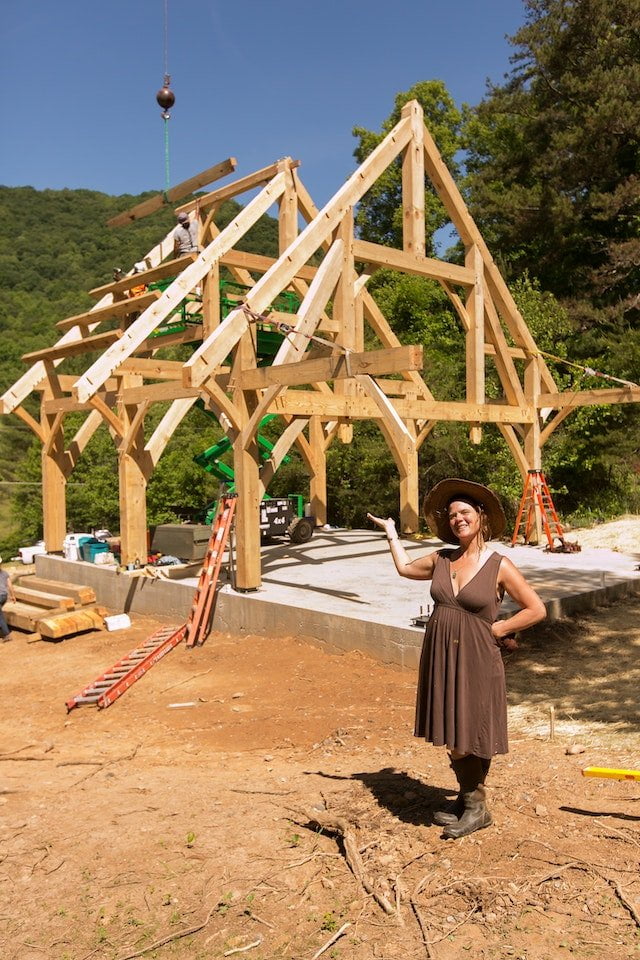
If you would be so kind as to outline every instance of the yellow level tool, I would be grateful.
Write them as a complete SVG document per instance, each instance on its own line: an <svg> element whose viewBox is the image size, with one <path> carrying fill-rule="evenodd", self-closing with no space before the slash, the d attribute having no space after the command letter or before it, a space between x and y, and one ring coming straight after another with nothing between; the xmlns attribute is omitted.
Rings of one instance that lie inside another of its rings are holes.
<svg viewBox="0 0 640 960"><path fill-rule="evenodd" d="M583 776L609 779L622 780L640 781L640 770L617 769L594 767L587 767L582 769Z"/></svg>

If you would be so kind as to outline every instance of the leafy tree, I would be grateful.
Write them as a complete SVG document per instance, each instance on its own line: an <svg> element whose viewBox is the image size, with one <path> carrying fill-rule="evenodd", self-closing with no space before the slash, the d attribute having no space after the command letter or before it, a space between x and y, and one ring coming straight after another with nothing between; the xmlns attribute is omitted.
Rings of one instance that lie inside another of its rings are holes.
<svg viewBox="0 0 640 960"><path fill-rule="evenodd" d="M564 301L582 331L601 323L637 325L640 318L639 282L640 278L640 8L636 0L525 0L526 23L510 40L515 48L510 75L503 86L492 86L478 108L467 112L465 128L467 189L472 211L490 244L495 246L510 275L517 275L528 268L548 290Z"/></svg>

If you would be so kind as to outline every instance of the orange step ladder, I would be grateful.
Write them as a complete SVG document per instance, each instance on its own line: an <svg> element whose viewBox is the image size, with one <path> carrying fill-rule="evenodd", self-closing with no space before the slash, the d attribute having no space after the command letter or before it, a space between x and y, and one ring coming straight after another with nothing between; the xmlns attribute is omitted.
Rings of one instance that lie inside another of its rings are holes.
<svg viewBox="0 0 640 960"><path fill-rule="evenodd" d="M511 547L515 545L521 533L525 544L529 542L529 536L536 523L536 509L539 510L541 522L548 542L548 551L553 552L575 552L580 550L578 543L568 543L565 539L564 531L554 506L550 491L543 472L539 470L529 470L527 475L511 542ZM559 546L553 546L556 538L559 542Z"/></svg>
<svg viewBox="0 0 640 960"><path fill-rule="evenodd" d="M112 703L186 637L186 646L202 645L207 635L222 559L232 524L236 501L236 497L224 497L220 501L188 620L181 627L169 626L161 628L153 634L139 647L131 651L108 670L66 702L67 711L84 704L94 704L103 709Z"/></svg>

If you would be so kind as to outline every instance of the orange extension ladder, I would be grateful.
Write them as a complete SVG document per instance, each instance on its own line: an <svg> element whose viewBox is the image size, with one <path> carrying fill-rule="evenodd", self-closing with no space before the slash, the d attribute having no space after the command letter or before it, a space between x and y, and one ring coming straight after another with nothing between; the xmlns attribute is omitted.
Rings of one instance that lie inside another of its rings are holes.
<svg viewBox="0 0 640 960"><path fill-rule="evenodd" d="M185 630L186 646L190 647L203 644L209 629L209 622L224 551L227 543L233 520L237 497L233 496L220 499L211 537L206 552L198 584Z"/></svg>
<svg viewBox="0 0 640 960"><path fill-rule="evenodd" d="M186 646L201 645L206 638L224 551L232 524L236 502L236 497L223 497L220 501L188 620L184 625L163 627L148 637L142 645L133 650L66 702L67 711L84 704L93 704L103 709L112 703L186 637Z"/></svg>
<svg viewBox="0 0 640 960"><path fill-rule="evenodd" d="M522 533L524 543L528 543L530 534L535 524L536 508L539 509L542 524L548 543L548 550L552 552L575 552L580 549L577 543L568 543L565 539L564 531L559 519L543 472L539 470L529 470L527 475L511 542L512 548ZM555 539L559 540L559 546L554 546Z"/></svg>

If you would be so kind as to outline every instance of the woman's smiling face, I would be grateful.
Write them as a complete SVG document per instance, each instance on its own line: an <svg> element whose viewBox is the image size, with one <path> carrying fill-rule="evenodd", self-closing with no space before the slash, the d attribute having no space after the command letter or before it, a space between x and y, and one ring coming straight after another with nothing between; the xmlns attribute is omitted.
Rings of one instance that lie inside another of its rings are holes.
<svg viewBox="0 0 640 960"><path fill-rule="evenodd" d="M478 534L480 530L480 513L472 504L464 500L453 500L448 507L448 518L451 529L455 536L460 540L466 540L472 538Z"/></svg>

